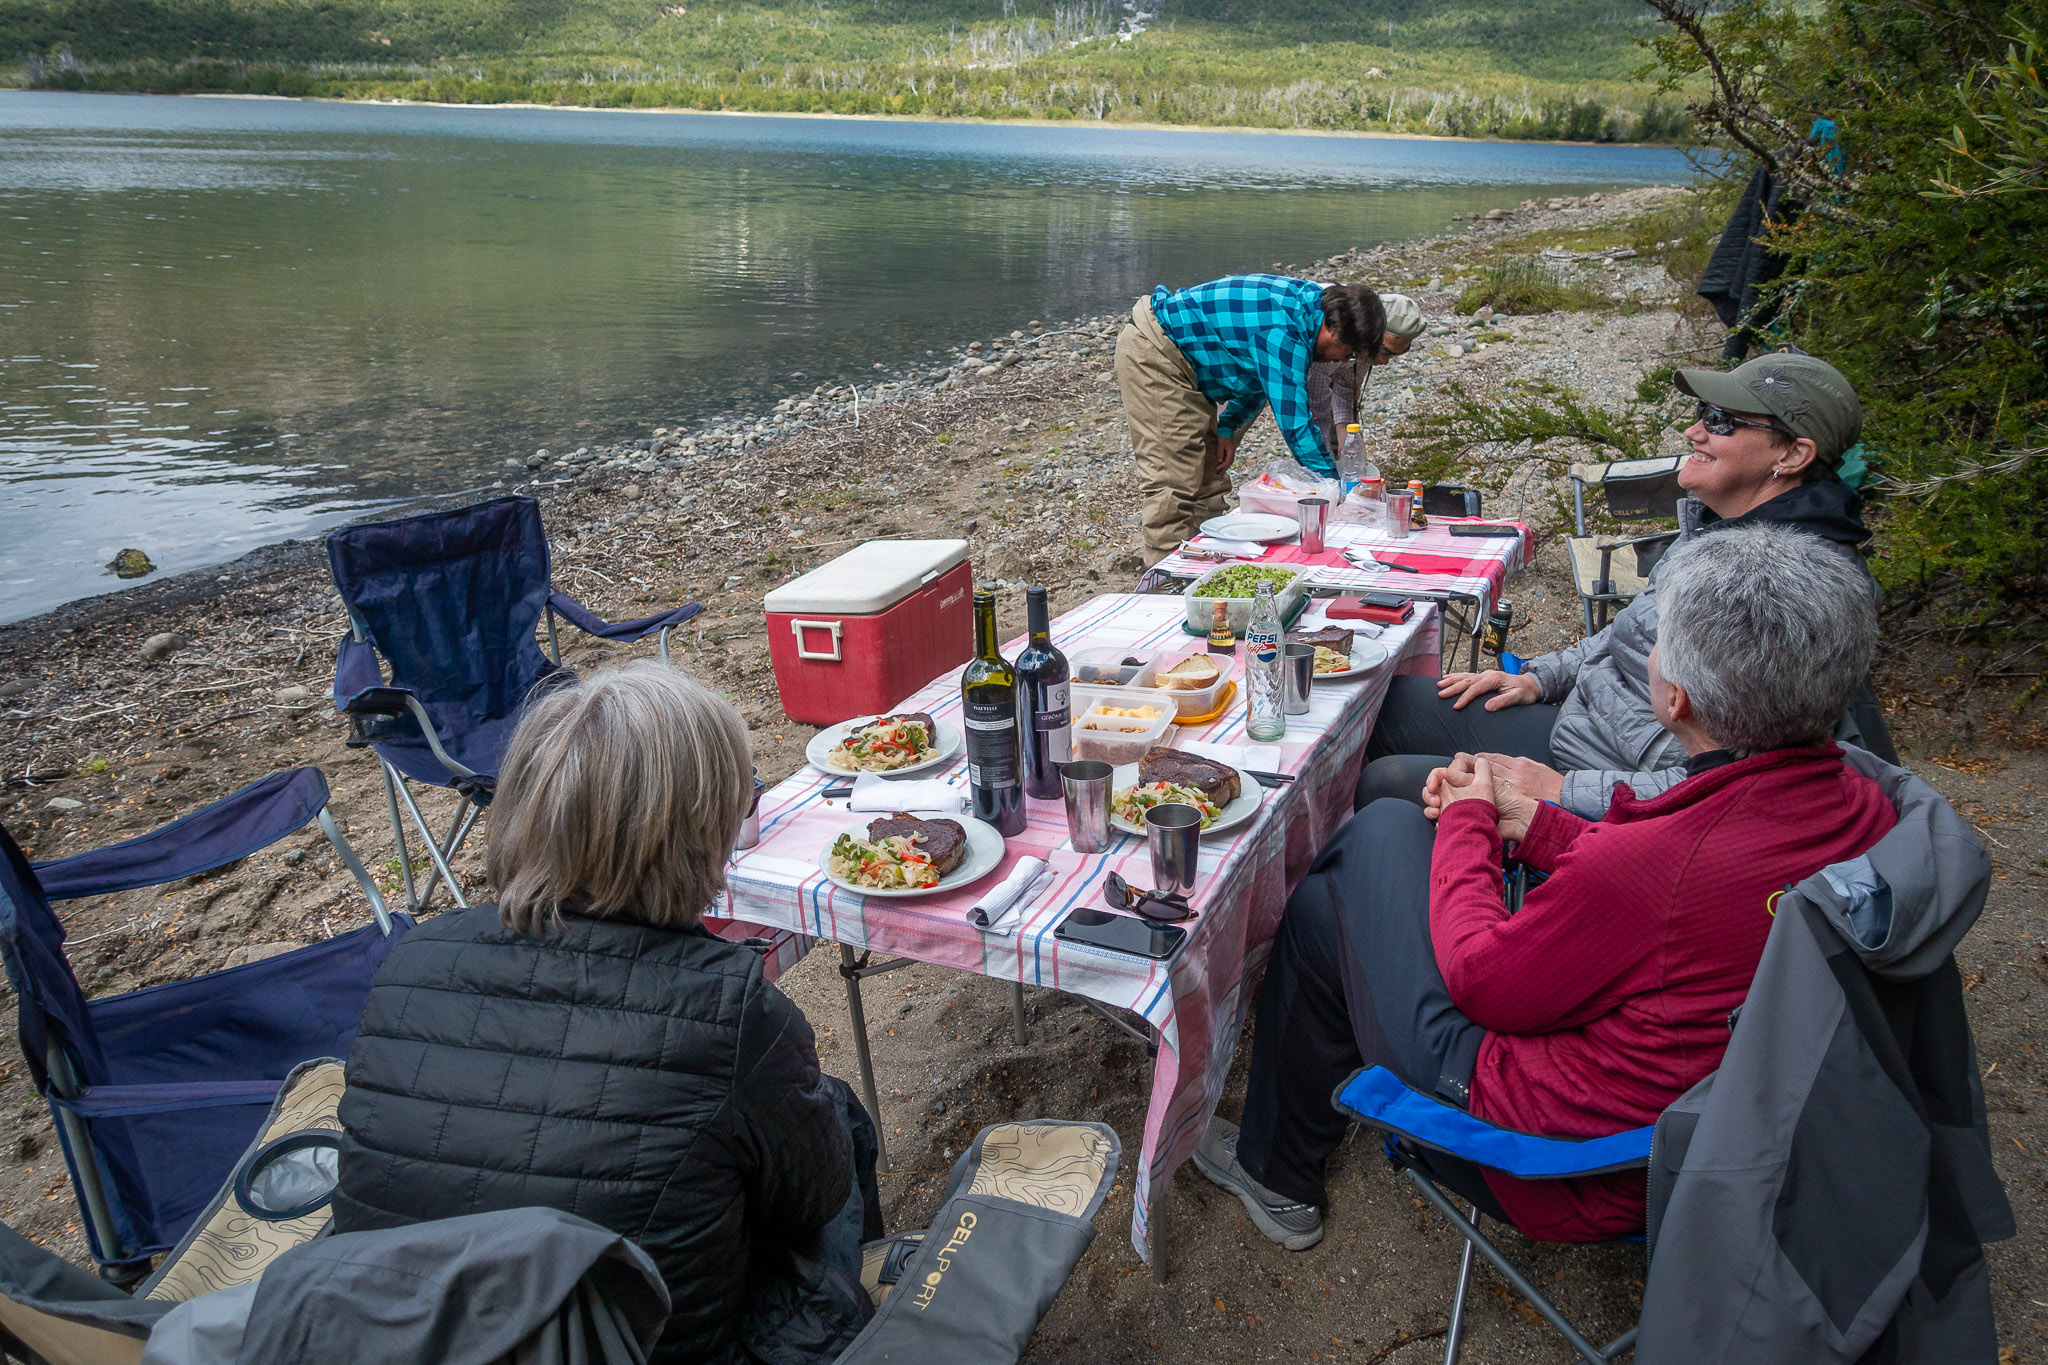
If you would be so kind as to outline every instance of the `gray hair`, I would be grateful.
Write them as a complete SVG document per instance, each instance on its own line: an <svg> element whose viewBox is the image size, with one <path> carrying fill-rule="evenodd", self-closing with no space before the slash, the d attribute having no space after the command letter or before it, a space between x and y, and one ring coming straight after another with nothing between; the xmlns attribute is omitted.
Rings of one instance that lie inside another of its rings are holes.
<svg viewBox="0 0 2048 1365"><path fill-rule="evenodd" d="M532 699L508 746L493 803L487 865L505 925L536 936L550 931L562 910L673 928L693 926L725 886L725 865L752 800L752 760L746 726L733 707L709 688L651 659L609 669Z"/></svg>
<svg viewBox="0 0 2048 1365"><path fill-rule="evenodd" d="M1701 731L1742 755L1824 742L1870 667L1878 634L1876 594L1869 576L1853 553L1788 526L1761 524L1714 530L1694 538L1672 553L1661 567L1657 592L1659 668L1664 677L1687 691Z"/></svg>

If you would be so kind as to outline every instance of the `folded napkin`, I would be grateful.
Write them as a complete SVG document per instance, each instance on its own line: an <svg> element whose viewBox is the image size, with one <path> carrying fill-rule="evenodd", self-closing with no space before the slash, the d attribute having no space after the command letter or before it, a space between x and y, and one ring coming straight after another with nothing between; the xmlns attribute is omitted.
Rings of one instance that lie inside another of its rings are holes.
<svg viewBox="0 0 2048 1365"><path fill-rule="evenodd" d="M1255 771L1280 772L1281 752L1279 745L1265 744L1230 744L1184 739L1176 746L1184 751L1219 762Z"/></svg>
<svg viewBox="0 0 2048 1365"><path fill-rule="evenodd" d="M855 776L849 808L856 812L936 812L950 814L962 813L967 809L969 797L965 788L937 779L915 780L889 780L876 773L865 772Z"/></svg>
<svg viewBox="0 0 2048 1365"><path fill-rule="evenodd" d="M1258 542L1217 538L1203 536L1194 539L1188 543L1193 548L1211 553L1251 559L1263 558L1268 547Z"/></svg>
<svg viewBox="0 0 2048 1365"><path fill-rule="evenodd" d="M1009 875L967 912L966 917L971 924L985 932L1006 936L1014 931L1024 912L1055 879L1056 871L1044 860L1028 856L1021 859Z"/></svg>

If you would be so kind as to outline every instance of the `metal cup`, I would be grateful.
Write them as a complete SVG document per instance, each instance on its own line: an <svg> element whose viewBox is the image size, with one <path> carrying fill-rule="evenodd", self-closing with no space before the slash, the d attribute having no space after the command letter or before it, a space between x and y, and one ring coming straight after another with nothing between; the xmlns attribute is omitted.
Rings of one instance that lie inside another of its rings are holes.
<svg viewBox="0 0 2048 1365"><path fill-rule="evenodd" d="M1326 498L1302 498L1297 502L1300 528L1300 548L1307 553L1321 553L1325 547L1325 531L1330 503Z"/></svg>
<svg viewBox="0 0 2048 1365"><path fill-rule="evenodd" d="M1197 878L1201 830L1201 812L1193 806L1171 803L1152 806L1145 815L1155 890L1167 893L1191 894Z"/></svg>
<svg viewBox="0 0 2048 1365"><path fill-rule="evenodd" d="M1309 709L1315 651L1315 646L1289 643L1284 647L1282 660L1283 690L1283 714L1294 715L1306 713Z"/></svg>
<svg viewBox="0 0 2048 1365"><path fill-rule="evenodd" d="M1386 517L1385 528L1392 539L1408 539L1412 533L1413 494L1409 492L1389 492L1386 499Z"/></svg>
<svg viewBox="0 0 2048 1365"><path fill-rule="evenodd" d="M761 832L758 808L761 796L767 785L759 776L757 767L754 772L752 797L748 812L743 821L735 846L736 851L754 848L760 842Z"/></svg>
<svg viewBox="0 0 2048 1365"><path fill-rule="evenodd" d="M1113 771L1111 764L1090 760L1078 760L1061 765L1060 773L1071 846L1078 853L1097 853L1107 850L1112 836L1109 820L1110 787Z"/></svg>

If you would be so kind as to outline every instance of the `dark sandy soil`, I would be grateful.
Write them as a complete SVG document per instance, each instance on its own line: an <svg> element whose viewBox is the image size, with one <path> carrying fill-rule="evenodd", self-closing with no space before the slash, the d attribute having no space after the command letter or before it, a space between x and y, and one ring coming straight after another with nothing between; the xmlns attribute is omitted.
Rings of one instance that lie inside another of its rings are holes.
<svg viewBox="0 0 2048 1365"><path fill-rule="evenodd" d="M981 579L1050 584L1056 611L1137 580L1133 478L1108 365L1115 318L1063 326L1017 363L906 388L860 416L777 430L760 444L679 468L597 463L571 477L532 475L555 546L557 583L609 617L640 615L688 598L708 608L677 640L679 661L723 690L747 716L764 774L778 778L798 766L810 729L784 720L775 696L759 602L764 590L870 536L965 536ZM0 629L0 819L38 859L134 835L283 766L314 763L329 775L337 814L388 890L399 872L373 763L348 749L325 693L343 620L315 545L293 545ZM1171 1278L1159 1287L1128 1246L1131 1180L1124 1175L1099 1218L1097 1242L1044 1322L1030 1359L1105 1362L1306 1360L1419 1362L1437 1358L1457 1260L1454 1242L1362 1137L1337 1157L1325 1243L1307 1254L1285 1254L1251 1230L1236 1202L1184 1168L1167 1201ZM2018 704L2030 664L1963 648L1926 621L1895 621L1878 680L1907 759L1975 823L1998 864L1989 910L1961 950L1999 1160L2021 1233L1992 1252L2003 1361L2048 1358L2048 1126L2034 1110L2048 1067L2040 1052L2048 989L2048 843L2037 811L2048 772L2039 704ZM883 1179L891 1226L919 1226L933 1211L952 1158L981 1125L1022 1114L1098 1118L1116 1127L1135 1161L1149 1065L1141 1048L1066 996L1032 991L1029 1042L1012 1043L1006 986L921 966L868 982L867 998L894 1171ZM1458 261L1534 230L1548 243L1644 210L1660 192L1640 192L1302 268L1420 294L1434 326L1429 343L1374 382L1389 473L1402 472L1393 421L1434 403L1452 378L1480 391L1562 374L1594 397L1624 392L1653 364L1706 347L1652 260L1613 280L1638 298L1628 310L1513 319L1479 349L1470 324L1445 325ZM314 829L221 871L166 888L63 906L74 967L90 994L119 993L305 943L362 921L363 900ZM47 1111L28 1085L7 1011L0 1036L0 1218L39 1241L81 1258L84 1242ZM1644 1270L1639 1250L1537 1247L1507 1237L1536 1278L1596 1335L1629 1322ZM1547 534L1536 566L1512 585L1523 655L1568 643L1582 629L1559 539ZM1551 1361L1569 1358L1528 1306L1482 1270L1466 1359ZM851 1080L856 1070L835 951L813 952L782 983L816 1025L825 1067ZM1533 467L1495 505L1556 531L1561 484ZM586 669L653 651L570 641L569 663ZM457 866L472 897L488 898L475 840ZM1265 423L1241 463L1254 471L1278 450ZM142 642L164 631L183 637L166 659L144 662ZM1021 592L1003 593L1005 631L1021 630ZM1246 1047L1221 1112L1237 1113Z"/></svg>

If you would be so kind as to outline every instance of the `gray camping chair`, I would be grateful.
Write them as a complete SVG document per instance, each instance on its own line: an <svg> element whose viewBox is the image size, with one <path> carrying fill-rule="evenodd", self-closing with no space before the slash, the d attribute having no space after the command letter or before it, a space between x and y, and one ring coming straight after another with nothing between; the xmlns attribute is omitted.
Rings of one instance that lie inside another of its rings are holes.
<svg viewBox="0 0 2048 1365"><path fill-rule="evenodd" d="M296 1071L230 1184L134 1298L0 1226L0 1351L30 1365L140 1365L148 1348L152 1365L225 1365L245 1349L306 1365L367 1359L420 1359L422 1323L460 1335L468 1359L497 1360L518 1345L522 1365L545 1365L532 1343L575 1342L591 1365L642 1360L668 1316L669 1297L650 1261L625 1239L554 1209L520 1209L373 1232L323 1236L335 1171L342 1064L326 1059ZM862 1280L878 1310L839 1365L1004 1365L1017 1359L1094 1235L1092 1221L1115 1177L1121 1150L1113 1130L1099 1124L1022 1119L984 1128L956 1164L942 1208L929 1230L887 1238L865 1248ZM464 1314L478 1294L519 1286L521 1314ZM390 1293L395 1278L425 1287L402 1299Z"/></svg>
<svg viewBox="0 0 2048 1365"><path fill-rule="evenodd" d="M1600 490L1608 515L1622 521L1675 517L1682 492L1677 482L1681 456L1638 460L1572 464L1569 475L1573 488L1575 534L1566 540L1576 588L1581 597L1589 636L1605 626L1611 612L1640 595L1657 560L1676 538L1676 530L1631 537L1589 535L1586 524L1586 497L1589 487Z"/></svg>

